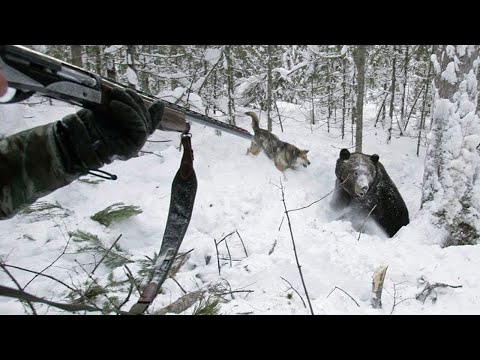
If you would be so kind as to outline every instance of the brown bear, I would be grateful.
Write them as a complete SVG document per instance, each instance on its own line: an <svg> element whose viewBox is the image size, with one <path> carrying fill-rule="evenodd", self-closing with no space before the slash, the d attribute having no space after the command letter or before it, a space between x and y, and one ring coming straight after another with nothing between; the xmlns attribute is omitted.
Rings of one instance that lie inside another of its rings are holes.
<svg viewBox="0 0 480 360"><path fill-rule="evenodd" d="M344 211L341 219L350 219L356 228L366 219L370 211L375 207L370 216L390 237L396 234L401 227L409 224L409 217L408 210L404 201L395 185L380 162L377 154L369 155L358 153L351 153L346 149L342 149L336 163L335 173L336 177L336 186L331 203L332 209Z"/></svg>

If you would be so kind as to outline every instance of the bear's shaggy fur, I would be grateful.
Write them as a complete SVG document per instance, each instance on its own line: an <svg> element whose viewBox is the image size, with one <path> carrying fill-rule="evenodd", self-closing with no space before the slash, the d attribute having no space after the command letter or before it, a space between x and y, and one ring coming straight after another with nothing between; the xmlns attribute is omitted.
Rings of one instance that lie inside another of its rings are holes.
<svg viewBox="0 0 480 360"><path fill-rule="evenodd" d="M358 227L359 223L365 219L372 208L377 205L370 216L390 237L396 234L401 227L409 224L409 217L408 210L404 201L395 185L380 162L378 154L368 155L360 153L351 153L346 149L342 149L336 163L335 173L336 177L336 187L331 204L333 210L344 210L342 218L351 220Z"/></svg>

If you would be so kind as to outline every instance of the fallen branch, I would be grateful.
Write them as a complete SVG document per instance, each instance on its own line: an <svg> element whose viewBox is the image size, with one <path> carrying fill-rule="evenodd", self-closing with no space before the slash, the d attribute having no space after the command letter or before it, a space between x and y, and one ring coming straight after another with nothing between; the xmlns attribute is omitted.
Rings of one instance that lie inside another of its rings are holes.
<svg viewBox="0 0 480 360"><path fill-rule="evenodd" d="M286 216L282 216L282 219L278 229L278 231L280 231L284 220L284 217Z"/></svg>
<svg viewBox="0 0 480 360"><path fill-rule="evenodd" d="M244 243L242 238L237 230L234 231L237 233L237 234L242 244L246 257L248 257L248 254Z"/></svg>
<svg viewBox="0 0 480 360"><path fill-rule="evenodd" d="M185 290L184 289L174 277L170 276L171 279L177 284L184 294L187 294L187 291Z"/></svg>
<svg viewBox="0 0 480 360"><path fill-rule="evenodd" d="M275 248L277 244L277 239L275 239L274 243L268 254L269 255L271 255L275 249Z"/></svg>
<svg viewBox="0 0 480 360"><path fill-rule="evenodd" d="M125 267L126 271L124 270L125 273L127 277L130 281L135 287L136 288L138 293L140 297L142 296L142 292L131 271L126 264L125 266L124 264L124 269Z"/></svg>
<svg viewBox="0 0 480 360"><path fill-rule="evenodd" d="M133 283L130 283L130 285L128 293L126 298L125 299L118 307L120 309L128 302L133 291L134 286Z"/></svg>
<svg viewBox="0 0 480 360"><path fill-rule="evenodd" d="M92 281L92 284L94 284L100 288L103 289L98 283L92 276L91 274L86 271L82 264L80 264L75 258L75 261L80 267L87 275ZM113 307L115 309L119 311L120 309L108 296L103 290L101 293ZM87 288L86 293L90 289L91 285Z"/></svg>
<svg viewBox="0 0 480 360"><path fill-rule="evenodd" d="M161 158L163 158L163 156L159 154L157 154L153 152L148 151L140 150L141 153L152 154Z"/></svg>
<svg viewBox="0 0 480 360"><path fill-rule="evenodd" d="M206 292L205 290L198 290L184 295L171 304L165 307L154 312L153 315L164 315L168 313L172 313L179 314L183 312L195 304L199 300L201 299Z"/></svg>
<svg viewBox="0 0 480 360"><path fill-rule="evenodd" d="M393 283L394 292L393 297L393 303L392 308L390 314L391 315L392 315L394 311L396 306L397 306L403 302L414 298L407 298L400 300L402 301L397 302L397 285L399 285L403 283L403 282L401 283Z"/></svg>
<svg viewBox="0 0 480 360"><path fill-rule="evenodd" d="M285 199L284 188L280 178L281 189L282 195L282 201L284 206L285 212L286 217L288 222L289 228L290 233L293 246L293 249L297 266L299 271L300 276L304 290L309 306L311 314L314 315L313 309L310 300L306 286L298 257L298 256L292 230L291 223L289 216L289 212L286 205Z"/></svg>
<svg viewBox="0 0 480 360"><path fill-rule="evenodd" d="M299 292L294 288L290 282L282 277L281 278L282 280L288 283L288 284L293 291L295 291L300 298L305 308L306 308L306 305L304 300L303 299L303 298ZM287 290L288 292L288 289Z"/></svg>
<svg viewBox="0 0 480 360"><path fill-rule="evenodd" d="M219 275L221 275L220 256L219 258L219 256L218 245L215 239L213 239L215 244L217 259L217 263Z"/></svg>
<svg viewBox="0 0 480 360"><path fill-rule="evenodd" d="M320 201L324 199L335 191L340 188L340 186L344 184L348 179L350 175L348 175L346 179L332 190L321 198L311 203L310 204L299 208L288 210L287 213L301 210L305 209ZM282 194L283 192L283 184L282 186ZM282 220L283 222L283 219Z"/></svg>
<svg viewBox="0 0 480 360"><path fill-rule="evenodd" d="M0 261L0 266L4 271L11 279L15 284L19 290L20 291L22 291L22 288L18 282L15 278L8 270L3 263L3 262ZM38 315L32 303L28 300L24 300L29 306L32 311L32 312L34 315Z"/></svg>
<svg viewBox="0 0 480 360"><path fill-rule="evenodd" d="M34 280L35 280L37 276L41 275L45 271L55 264L65 253L71 239L71 235L70 235L64 248L61 254L51 263L42 270L26 283L25 286L23 286L22 290L25 290L30 283ZM63 231L62 234L63 236Z"/></svg>
<svg viewBox="0 0 480 360"><path fill-rule="evenodd" d="M99 311L103 313L104 311L103 309L96 307L79 304L66 304L53 302L42 298L37 297L31 294L27 293L22 290L18 290L0 285L0 296L10 297L22 300L34 302L43 303L63 310L72 312L81 311ZM130 315L130 313L122 311L114 310L112 309L111 311L119 314Z"/></svg>
<svg viewBox="0 0 480 360"><path fill-rule="evenodd" d="M372 295L371 304L374 309L380 309L382 308L382 304L381 299L384 281L386 273L388 266L381 266L375 270L373 277L372 286Z"/></svg>
<svg viewBox="0 0 480 360"><path fill-rule="evenodd" d="M228 255L229 255L230 265L231 268L232 266L232 259L230 251L228 245L228 243L225 237L225 243Z"/></svg>
<svg viewBox="0 0 480 360"><path fill-rule="evenodd" d="M190 252L191 252L195 249L192 249L187 252L177 255L175 258L171 268L169 272L169 276L173 278L178 272L183 265L189 260L190 256Z"/></svg>
<svg viewBox="0 0 480 360"><path fill-rule="evenodd" d="M376 207L379 204L376 204L370 211L367 216L363 222L359 232L359 237L358 235L357 241L359 241L365 224L368 219L373 211Z"/></svg>
<svg viewBox="0 0 480 360"><path fill-rule="evenodd" d="M223 241L228 237L232 235L232 234L236 232L234 231L231 232L223 237L222 239L217 242L217 245L221 243Z"/></svg>
<svg viewBox="0 0 480 360"><path fill-rule="evenodd" d="M335 287L327 296L327 298L337 289L343 292L344 293L353 300L358 307L360 307L360 306L356 300L350 295L347 292L340 288L336 286Z"/></svg>
<svg viewBox="0 0 480 360"><path fill-rule="evenodd" d="M61 284L66 287L72 291L76 291L78 290L72 287L60 280L50 275L45 274L35 271L24 268L17 266L6 264L2 264L6 267L14 268L20 270L27 272L28 272L39 275L44 277L49 278Z"/></svg>
<svg viewBox="0 0 480 360"><path fill-rule="evenodd" d="M447 287L454 288L460 288L463 286L461 285L456 285L458 286L441 283L437 283L431 284L422 277L421 276L420 280L425 282L425 287L422 291L422 292L415 296L415 298L423 303L425 303L426 300L431 293L435 291L433 290L438 287L443 288ZM437 297L435 295L435 298L431 301L435 302Z"/></svg>
<svg viewBox="0 0 480 360"><path fill-rule="evenodd" d="M120 239L123 234L120 234L118 237L111 246L100 260L96 265L92 271L91 274L95 274L94 273L99 266L104 260L106 258L113 248L117 243Z"/></svg>
<svg viewBox="0 0 480 360"><path fill-rule="evenodd" d="M173 140L146 140L146 142L159 143L170 142Z"/></svg>

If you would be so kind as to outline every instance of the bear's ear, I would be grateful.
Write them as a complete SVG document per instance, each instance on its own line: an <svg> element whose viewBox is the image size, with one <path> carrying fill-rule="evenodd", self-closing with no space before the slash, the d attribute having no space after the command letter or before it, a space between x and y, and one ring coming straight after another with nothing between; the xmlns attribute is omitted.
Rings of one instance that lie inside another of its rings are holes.
<svg viewBox="0 0 480 360"><path fill-rule="evenodd" d="M349 159L350 155L351 155L349 151L350 150L348 150L344 148L340 152L340 159L345 160Z"/></svg>
<svg viewBox="0 0 480 360"><path fill-rule="evenodd" d="M371 158L374 164L376 164L379 160L379 155L375 154L371 155Z"/></svg>

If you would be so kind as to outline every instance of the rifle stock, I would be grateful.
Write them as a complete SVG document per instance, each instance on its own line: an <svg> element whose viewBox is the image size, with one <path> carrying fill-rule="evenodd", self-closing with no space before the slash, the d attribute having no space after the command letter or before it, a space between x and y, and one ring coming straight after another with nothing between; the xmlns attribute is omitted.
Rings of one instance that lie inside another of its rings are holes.
<svg viewBox="0 0 480 360"><path fill-rule="evenodd" d="M103 104L112 88L128 88L126 86L95 74L76 66L21 46L11 45L0 45L0 69L6 76L9 86L17 90L13 98L3 103L13 103L25 100L35 93L71 103L86 108L94 108ZM190 128L190 121L198 123L248 139L254 137L246 129L225 123L164 100L159 99L150 94L136 90L148 108L154 101L162 101L165 105L164 115L157 129L164 131L188 132Z"/></svg>

